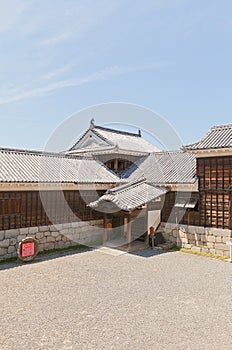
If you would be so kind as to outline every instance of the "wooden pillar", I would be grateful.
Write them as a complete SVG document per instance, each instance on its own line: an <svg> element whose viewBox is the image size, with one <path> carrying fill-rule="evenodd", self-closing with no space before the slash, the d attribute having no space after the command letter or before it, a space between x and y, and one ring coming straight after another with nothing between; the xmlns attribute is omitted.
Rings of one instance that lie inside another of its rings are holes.
<svg viewBox="0 0 232 350"><path fill-rule="evenodd" d="M117 174L118 170L118 159L115 159L114 162L114 170Z"/></svg>
<svg viewBox="0 0 232 350"><path fill-rule="evenodd" d="M108 215L104 214L104 226L103 239L103 243L107 241L107 216Z"/></svg>
<svg viewBox="0 0 232 350"><path fill-rule="evenodd" d="M129 214L128 216L127 231L127 243L130 248L131 238L131 218Z"/></svg>
<svg viewBox="0 0 232 350"><path fill-rule="evenodd" d="M145 221L145 225L144 230L145 228L144 235L144 242L147 243L148 241L148 204L146 208Z"/></svg>
<svg viewBox="0 0 232 350"><path fill-rule="evenodd" d="M126 215L123 220L124 221L123 230L123 236L125 237L127 234L127 226L128 220Z"/></svg>

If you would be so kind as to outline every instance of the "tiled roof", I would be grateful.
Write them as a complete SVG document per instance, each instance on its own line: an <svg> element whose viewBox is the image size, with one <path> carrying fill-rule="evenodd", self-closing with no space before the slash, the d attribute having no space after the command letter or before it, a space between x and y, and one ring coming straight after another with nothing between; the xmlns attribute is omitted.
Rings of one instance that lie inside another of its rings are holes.
<svg viewBox="0 0 232 350"><path fill-rule="evenodd" d="M232 148L232 124L227 124L229 125L216 126L212 127L208 133L199 141L195 143L188 145L185 146L185 149L190 150L202 150L215 149L219 149Z"/></svg>
<svg viewBox="0 0 232 350"><path fill-rule="evenodd" d="M108 155L112 155L116 154L125 155L125 157L129 154L133 156L139 157L143 157L148 155L148 152L136 151L120 149L120 148L116 146L111 146L99 145L97 146L95 145L91 147L86 147L66 152L62 153L64 154L73 155L87 156Z"/></svg>
<svg viewBox="0 0 232 350"><path fill-rule="evenodd" d="M134 209L149 202L154 199L163 195L168 191L161 187L155 187L147 184L145 180L141 180L137 182L119 186L109 190L101 197L96 201L89 204L91 208L104 211L115 209L129 211Z"/></svg>
<svg viewBox="0 0 232 350"><path fill-rule="evenodd" d="M101 139L105 144L102 146L111 146L116 147L121 150L125 150L129 151L140 152L148 153L158 151L156 147L145 140L141 137L141 133L137 134L123 131L117 130L94 125L93 125L85 133L69 151L79 150L80 151L84 151L86 147L79 147L81 141L86 135L90 130L95 135ZM96 150L96 145L93 145L93 151ZM92 148L91 147L87 147L88 151Z"/></svg>
<svg viewBox="0 0 232 350"><path fill-rule="evenodd" d="M181 184L194 183L196 180L196 159L195 155L191 154L181 151L170 151L168 152L163 152L153 153L146 157L141 159L129 168L122 173L122 178L127 181L134 181L145 177L148 183L161 185L170 184Z"/></svg>
<svg viewBox="0 0 232 350"><path fill-rule="evenodd" d="M101 163L91 158L82 157L66 156L54 153L46 153L30 151L4 149L0 149L0 182L40 182L85 183L119 183L119 178L114 173L110 171Z"/></svg>

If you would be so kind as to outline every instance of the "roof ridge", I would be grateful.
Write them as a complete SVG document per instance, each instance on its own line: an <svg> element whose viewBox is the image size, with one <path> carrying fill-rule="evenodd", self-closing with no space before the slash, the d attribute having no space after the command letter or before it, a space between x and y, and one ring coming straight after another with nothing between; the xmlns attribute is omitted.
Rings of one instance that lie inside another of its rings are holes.
<svg viewBox="0 0 232 350"><path fill-rule="evenodd" d="M197 140L197 141L190 144L188 144L184 146L184 151L185 149L187 150L192 146L196 146L205 140L211 133L214 127L211 127L210 130L207 131L206 134L204 134L200 140Z"/></svg>
<svg viewBox="0 0 232 350"><path fill-rule="evenodd" d="M157 151L151 152L147 155L149 156L150 155L154 155L159 154L157 155L162 154L168 154L173 153L171 154L182 153L186 153L184 149L179 149L177 150L166 150L168 151L164 150Z"/></svg>
<svg viewBox="0 0 232 350"><path fill-rule="evenodd" d="M225 137L224 135L224 139L220 139L220 132L222 133L221 134L226 133L232 131L232 124L226 124L224 125L220 125L211 127L207 133L199 140L193 143L184 146L184 149L189 150L198 150L196 149L202 150L212 148L212 149L219 148L228 148L228 144L219 144L221 145L216 144L212 145L212 140L214 141L215 142L219 140L221 142L225 141ZM211 144L209 148L209 146L210 142ZM211 141L210 138L212 139Z"/></svg>
<svg viewBox="0 0 232 350"><path fill-rule="evenodd" d="M146 183L146 179L144 178L142 179L141 179L131 183L127 183L108 190L107 193L108 194L113 194L120 193L124 191L129 188L133 188L139 186L141 184Z"/></svg>
<svg viewBox="0 0 232 350"><path fill-rule="evenodd" d="M225 125L220 125L212 126L210 130L221 129L223 129L232 128L232 124L223 124Z"/></svg>
<svg viewBox="0 0 232 350"><path fill-rule="evenodd" d="M141 133L138 133L138 134L127 131L118 130L114 129L101 126L99 126L96 125L95 124L94 129L98 129L111 132L120 134L129 135L127 136L141 137Z"/></svg>
<svg viewBox="0 0 232 350"><path fill-rule="evenodd" d="M47 156L60 158L69 159L93 159L93 157L89 156L85 156L75 155L65 154L57 152L41 151L33 150L8 148L0 148L0 152L9 153L18 153L30 155Z"/></svg>

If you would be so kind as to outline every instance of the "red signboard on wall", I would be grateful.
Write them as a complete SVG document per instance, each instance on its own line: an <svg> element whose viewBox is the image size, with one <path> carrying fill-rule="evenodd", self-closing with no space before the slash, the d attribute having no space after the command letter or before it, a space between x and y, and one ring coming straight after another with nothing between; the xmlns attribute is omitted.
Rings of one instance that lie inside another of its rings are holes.
<svg viewBox="0 0 232 350"><path fill-rule="evenodd" d="M22 257L26 257L33 256L35 252L35 243L33 242L24 242L26 243L22 243Z"/></svg>

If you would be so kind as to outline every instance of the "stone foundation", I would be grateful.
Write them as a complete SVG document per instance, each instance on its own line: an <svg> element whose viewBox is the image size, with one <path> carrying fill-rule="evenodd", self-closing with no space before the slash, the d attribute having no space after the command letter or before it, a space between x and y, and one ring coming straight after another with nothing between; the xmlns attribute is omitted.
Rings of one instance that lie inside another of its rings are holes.
<svg viewBox="0 0 232 350"><path fill-rule="evenodd" d="M39 251L62 248L65 248L79 244L88 245L95 244L102 241L103 231L103 220L93 220L91 221L84 221L65 224L54 225L14 229L10 230L0 231L0 260L2 260L17 256L18 245L21 240L27 237L31 237L37 240L39 244Z"/></svg>
<svg viewBox="0 0 232 350"><path fill-rule="evenodd" d="M161 223L159 230L163 233L165 239L177 244L178 246L195 251L214 254L217 255L229 257L230 255L230 247L226 243L232 236L232 231L230 230L213 228L197 226L191 226L179 224L177 230L176 224L165 223Z"/></svg>

